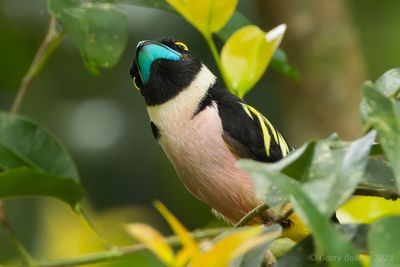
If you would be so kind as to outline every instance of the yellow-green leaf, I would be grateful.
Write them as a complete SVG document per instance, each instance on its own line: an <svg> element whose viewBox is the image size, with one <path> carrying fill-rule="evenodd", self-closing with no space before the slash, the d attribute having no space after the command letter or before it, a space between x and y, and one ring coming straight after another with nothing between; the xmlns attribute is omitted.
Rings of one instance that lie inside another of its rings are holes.
<svg viewBox="0 0 400 267"><path fill-rule="evenodd" d="M263 31L258 27L254 25L245 26L234 33L225 44L221 52L221 60L227 81L230 85L229 86L235 94L242 98L258 81L264 73L271 59L279 45L286 29L286 24L281 24L267 33Z"/></svg>
<svg viewBox="0 0 400 267"><path fill-rule="evenodd" d="M253 248L258 246L264 243L269 240L276 238L280 235L280 230L267 233L263 235L256 237L263 231L263 225L258 227L252 227L244 228L234 232L219 240L211 247L211 249L195 258L191 263L190 267L201 267L205 266L210 267L222 267L227 266L236 258L242 255Z"/></svg>
<svg viewBox="0 0 400 267"><path fill-rule="evenodd" d="M191 235L187 230L179 221L161 202L157 201L155 201L154 205L167 221L175 233L180 239L182 243L185 254L187 258L191 258L195 256L199 253L199 249L197 244L194 239Z"/></svg>
<svg viewBox="0 0 400 267"><path fill-rule="evenodd" d="M139 241L147 246L149 250L153 252L161 261L167 265L172 266L175 260L172 248L169 245L165 240L163 236L157 230L152 227L148 225L139 223L131 224L126 226L127 232L133 237Z"/></svg>
<svg viewBox="0 0 400 267"><path fill-rule="evenodd" d="M400 215L400 200L393 201L382 198L377 197L355 196L339 208L337 215L341 223L372 223L383 217L391 215Z"/></svg>
<svg viewBox="0 0 400 267"><path fill-rule="evenodd" d="M189 22L197 28L203 35L210 36L211 33L219 31L228 21L232 15L234 11L237 4L238 0L170 0L166 1L180 14Z"/></svg>

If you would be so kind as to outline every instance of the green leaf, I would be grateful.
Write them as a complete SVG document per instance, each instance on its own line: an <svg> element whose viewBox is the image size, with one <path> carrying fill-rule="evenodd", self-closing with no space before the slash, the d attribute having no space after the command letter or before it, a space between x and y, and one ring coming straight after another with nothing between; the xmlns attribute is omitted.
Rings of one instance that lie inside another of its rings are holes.
<svg viewBox="0 0 400 267"><path fill-rule="evenodd" d="M127 40L127 17L112 4L106 3L80 3L76 1L56 0L50 0L48 6L51 13L54 14L66 32L75 42L79 48L83 57L87 69L94 74L98 74L98 68L111 68L117 63L122 53L126 46Z"/></svg>
<svg viewBox="0 0 400 267"><path fill-rule="evenodd" d="M373 128L377 130L380 143L388 159L397 180L397 186L400 190L400 120L397 115L394 100L386 96L370 83L364 84L363 92L367 107L367 121Z"/></svg>
<svg viewBox="0 0 400 267"><path fill-rule="evenodd" d="M280 73L289 77L296 81L300 79L300 74L296 68L289 64L289 61L287 56L284 50L280 48L278 48L273 56L271 60L270 66L272 68Z"/></svg>
<svg viewBox="0 0 400 267"><path fill-rule="evenodd" d="M393 69L388 71L381 76L374 84L377 90L378 90L387 97L395 99L398 95L400 90L400 68L396 68L398 69ZM365 126L367 119L368 114L366 99L363 98L360 105L360 110L362 122ZM365 131L369 129L370 125L367 124L365 127ZM399 112L397 116L400 116Z"/></svg>
<svg viewBox="0 0 400 267"><path fill-rule="evenodd" d="M366 169L371 148L377 134L373 131L360 139L350 143L329 139L317 142L311 142L304 145L299 149L291 153L286 157L275 163L264 164L263 168L275 173L282 173L301 182L301 186L321 212L327 216L331 216L334 211L346 200L351 196L355 189L362 179ZM265 176L260 174L257 170L261 167L254 163L252 174L257 190L257 195L266 201L271 207L284 204L287 200L284 194L275 188Z"/></svg>
<svg viewBox="0 0 400 267"><path fill-rule="evenodd" d="M46 131L39 126L32 120L22 116L0 112L0 167L4 169L26 167L56 175L65 176L69 176L79 183L78 172L71 158L66 152L64 148Z"/></svg>
<svg viewBox="0 0 400 267"><path fill-rule="evenodd" d="M233 89L235 94L242 98L259 80L264 73L272 57L279 45L287 26L283 24L266 33L256 26L254 25L245 26L234 33L227 41L223 47L221 53L221 58L222 66L232 89Z"/></svg>
<svg viewBox="0 0 400 267"><path fill-rule="evenodd" d="M319 212L317 208L301 187L300 183L283 174L269 171L268 167L263 163L247 161L242 161L240 165L242 167L252 175L255 174L254 167L258 165L257 172L264 175L266 178L284 192L292 196L295 206L295 210L300 211L304 216L319 248L321 252L331 257L330 266L351 267L358 267L361 265L356 261L351 261L343 262L340 259L346 256L356 258L356 254L355 250L350 243L346 241L340 233L330 224L329 219ZM295 225L291 227L296 227Z"/></svg>
<svg viewBox="0 0 400 267"><path fill-rule="evenodd" d="M291 251L281 258L279 258L278 262L273 267L305 267L305 266L310 267L326 267L329 265L325 262L317 261L317 254L315 253L314 244L313 240L311 236L309 236L296 245Z"/></svg>
<svg viewBox="0 0 400 267"><path fill-rule="evenodd" d="M380 159L369 159L367 167L363 179L359 187L366 188L374 188L376 189L381 188L390 189L394 191L397 191L396 181L394 176L393 171L388 164L384 160Z"/></svg>
<svg viewBox="0 0 400 267"><path fill-rule="evenodd" d="M368 236L368 240L370 251L371 263L371 267L395 267L400 266L400 242L399 244L400 236L399 226L400 224L400 216L394 217L388 217L384 218L377 222L372 225Z"/></svg>
<svg viewBox="0 0 400 267"><path fill-rule="evenodd" d="M70 205L74 209L83 196L83 192L80 184L69 176L59 176L31 169L11 169L4 172L0 173L0 198L26 197L33 196L44 196L56 198Z"/></svg>
<svg viewBox="0 0 400 267"><path fill-rule="evenodd" d="M330 142L325 142L318 145L317 146L312 164L308 173L308 180L302 186L303 190L307 193L321 212L326 215L330 216L336 209L336 208L351 196L358 184L362 179L367 165L371 147L375 139L376 132L372 131L367 135L349 144L349 146L345 146L338 148L329 148Z"/></svg>
<svg viewBox="0 0 400 267"><path fill-rule="evenodd" d="M33 121L22 116L0 112L0 168L6 171L0 175L0 198L5 197L14 197L32 195L36 195L53 196L73 206L78 203L82 196L82 190L80 186L78 172L71 158L60 144L46 131L41 128Z"/></svg>
<svg viewBox="0 0 400 267"><path fill-rule="evenodd" d="M388 71L381 76L375 83L375 87L386 96L394 98L399 92L400 90L400 68L396 68L398 69L393 69Z"/></svg>
<svg viewBox="0 0 400 267"><path fill-rule="evenodd" d="M212 33L217 32L223 28L228 21L232 15L236 7L238 0L205 0L201 1L195 0L167 0L168 3L183 17L194 26L205 36L211 36Z"/></svg>
<svg viewBox="0 0 400 267"><path fill-rule="evenodd" d="M161 10L174 14L176 14L175 10L164 0L114 0L113 3L116 4L126 4L136 6L151 8L153 8Z"/></svg>

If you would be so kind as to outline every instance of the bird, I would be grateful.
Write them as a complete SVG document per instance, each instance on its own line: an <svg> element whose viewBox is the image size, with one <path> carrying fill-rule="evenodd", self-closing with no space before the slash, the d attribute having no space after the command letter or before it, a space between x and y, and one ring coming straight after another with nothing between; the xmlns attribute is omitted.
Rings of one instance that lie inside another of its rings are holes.
<svg viewBox="0 0 400 267"><path fill-rule="evenodd" d="M236 166L239 159L250 159L263 162L276 162L290 153L293 149L273 124L256 109L230 92L211 70L195 56L185 43L169 38L162 38L157 40L147 40L139 42L129 71L134 87L139 90L145 101L150 121L150 126L153 136L161 146L183 184L196 198L204 202L227 221L235 225L250 211L265 201L256 197L255 186L249 174ZM283 228L283 235L298 242L309 234L309 230L295 212L284 220L280 222ZM252 220L249 224L271 224L276 216L268 210Z"/></svg>

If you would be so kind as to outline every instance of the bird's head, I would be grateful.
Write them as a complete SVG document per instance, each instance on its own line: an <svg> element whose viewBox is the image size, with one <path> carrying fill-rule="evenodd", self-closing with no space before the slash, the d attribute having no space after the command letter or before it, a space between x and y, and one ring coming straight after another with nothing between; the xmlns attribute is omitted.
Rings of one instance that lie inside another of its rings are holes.
<svg viewBox="0 0 400 267"><path fill-rule="evenodd" d="M142 41L138 43L136 50L136 55L132 63L130 70L130 74L135 87L139 90L144 97L147 105L149 106L161 104L167 101L180 93L185 88L189 86L201 69L202 63L197 59L193 55L185 44L168 38L165 38L158 41Z"/></svg>

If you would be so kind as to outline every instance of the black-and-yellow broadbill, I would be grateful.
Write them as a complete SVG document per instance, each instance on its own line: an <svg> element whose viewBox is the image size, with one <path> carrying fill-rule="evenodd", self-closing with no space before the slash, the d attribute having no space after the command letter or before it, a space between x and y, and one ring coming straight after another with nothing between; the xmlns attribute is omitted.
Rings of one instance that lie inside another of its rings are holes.
<svg viewBox="0 0 400 267"><path fill-rule="evenodd" d="M143 41L138 44L130 71L134 86L140 91L146 103L153 135L163 149L185 187L197 198L205 203L231 223L236 223L251 210L264 202L256 197L254 184L249 174L236 166L237 161L243 158L266 162L275 162L286 156L292 149L281 133L273 126L271 122L253 107L229 92L223 84L200 60L196 58L184 43L165 38L158 41ZM283 234L297 242L308 234L308 230L296 214L292 214L282 225L284 229ZM263 223L267 225L274 220L273 212L267 211L250 223Z"/></svg>

